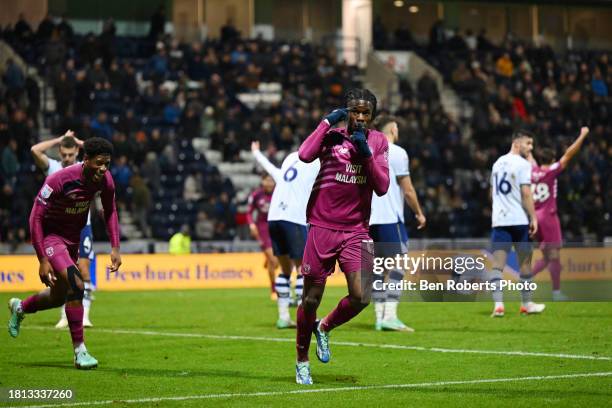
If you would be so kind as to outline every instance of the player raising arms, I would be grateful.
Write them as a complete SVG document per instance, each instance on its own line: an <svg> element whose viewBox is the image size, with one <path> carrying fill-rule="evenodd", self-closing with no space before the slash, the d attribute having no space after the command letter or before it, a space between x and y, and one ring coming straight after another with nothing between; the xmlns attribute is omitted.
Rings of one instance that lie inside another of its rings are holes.
<svg viewBox="0 0 612 408"><path fill-rule="evenodd" d="M310 225L303 259L304 293L303 300L297 311L297 349L296 382L300 384L312 384L308 353L313 330L317 340L317 356L322 363L330 361L329 332L359 314L367 305L363 300L361 283L362 257L362 241L371 241L368 231L372 196L373 191L380 196L387 192L389 185L388 154L388 142L382 133L368 128L376 112L376 97L367 89L352 89L346 93L346 108L335 110L326 116L311 135L304 141L299 150L299 158L307 163L319 158L321 167L310 196L307 211L307 219ZM333 273L337 260L346 277L349 295L340 300L335 309L320 321L316 323L316 315L324 290L327 277ZM347 127L330 129L335 124L348 117Z"/></svg>
<svg viewBox="0 0 612 408"><path fill-rule="evenodd" d="M278 261L273 254L267 220L270 203L275 185L274 179L267 173L262 176L261 186L252 192L248 199L247 220L249 224L250 232L254 239L258 241L265 256L267 269L269 276L271 292L271 298L276 301L276 294L274 286L275 274L275 270L278 265Z"/></svg>
<svg viewBox="0 0 612 408"><path fill-rule="evenodd" d="M408 249L408 236L404 221L404 199L413 212L418 223L417 229L421 229L426 225L426 220L419 203L418 198L410 177L408 153L402 148L394 143L398 140L398 124L396 119L390 116L377 118L376 128L386 136L389 144L389 167L390 183L388 192L380 197L373 195L370 222L370 234L375 243L380 243L376 256L387 257L394 257L398 254L406 254ZM375 330L381 330L414 332L397 317L397 309L400 295L400 291L374 291L372 297L374 302L376 319ZM403 279L404 271L399 269L388 270L387 281L392 282L398 282Z"/></svg>
<svg viewBox="0 0 612 408"><path fill-rule="evenodd" d="M83 142L74 136L74 132L68 130L64 135L56 138L44 141L32 146L31 151L37 166L48 176L68 166L75 164L79 153L79 148L83 146ZM88 212L87 223L81 232L79 248L79 258L77 264L83 278L84 284L84 290L83 305L84 309L83 322L83 327L91 327L93 326L90 320L90 309L93 298L92 293L93 288L91 284L90 271L91 262L95 255L93 249L93 238L90 213ZM61 162L48 157L45 152L49 149L59 145L59 150ZM57 328L64 328L68 326L68 322L64 307L62 307L60 320L56 325Z"/></svg>
<svg viewBox="0 0 612 408"><path fill-rule="evenodd" d="M536 162L532 160L532 177L533 197L535 204L535 209L539 227L536 237L540 243L540 247L544 257L536 262L533 269L534 275L548 267L552 282L553 294L553 300L567 300L560 290L560 283L561 267L559 250L562 244L562 236L559 218L557 214L557 177L565 169L572 158L577 154L589 132L589 127L582 127L579 136L563 155L559 161L555 161L555 153L553 149L547 148L541 149L537 155L541 163L539 167Z"/></svg>
<svg viewBox="0 0 612 408"><path fill-rule="evenodd" d="M21 322L27 314L60 306L66 304L66 310L74 351L74 365L81 370L97 367L98 361L89 354L84 344L83 323L83 305L84 285L83 278L77 266L80 233L86 223L91 202L97 192L101 192L101 198L107 230L112 248L110 257L112 264L109 268L111 272L116 272L121 264L119 249L120 234L115 201L115 189L113 179L108 170L113 150L113 146L105 139L94 137L84 143L85 154L84 161L65 168L47 177L43 186L35 199L29 222L32 242L40 263L39 272L40 280L49 287L23 301L16 298L9 299L9 308L11 315L8 325L9 334L13 337L18 337Z"/></svg>
<svg viewBox="0 0 612 408"><path fill-rule="evenodd" d="M274 253L281 266L281 272L275 279L275 289L278 296L278 318L276 325L278 329L295 328L295 323L291 320L289 312L290 300L290 276L294 268L297 272L295 287L295 296L301 301L303 286L303 278L300 271L307 236L306 211L307 205L315 179L319 171L320 165L318 159L310 163L306 163L300 160L297 152L290 153L283 161L280 169L275 166L260 152L260 144L257 140L251 143L252 153L257 161L275 180L276 186L272 195L268 217L268 225Z"/></svg>
<svg viewBox="0 0 612 408"><path fill-rule="evenodd" d="M528 284L532 281L531 265L532 249L529 240L529 235L534 236L538 230L538 223L533 202L531 190L531 165L527 159L533 149L533 134L525 130L519 130L512 135L512 144L510 152L497 159L492 168L491 180L493 208L492 213L492 248L494 257L490 280L493 287L492 294L495 304L492 317L503 317L505 312L503 301L503 293L501 287L501 281L508 254L513 245L517 253L520 269L520 279L522 283ZM520 314L541 313L546 305L531 302L531 290L526 289L521 292L522 304L520 308Z"/></svg>

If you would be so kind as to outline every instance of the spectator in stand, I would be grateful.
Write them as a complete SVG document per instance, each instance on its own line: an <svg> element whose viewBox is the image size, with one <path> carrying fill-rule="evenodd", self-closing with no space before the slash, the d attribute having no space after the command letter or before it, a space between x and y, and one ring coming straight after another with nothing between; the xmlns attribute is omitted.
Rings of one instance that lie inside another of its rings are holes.
<svg viewBox="0 0 612 408"><path fill-rule="evenodd" d="M132 171L128 163L127 157L124 155L119 156L113 166L111 166L111 173L115 182L116 191L117 195L117 199L124 201L126 192L128 187L129 187L132 176Z"/></svg>
<svg viewBox="0 0 612 408"><path fill-rule="evenodd" d="M430 71L425 71L424 73L418 81L417 86L418 97L427 104L430 109L432 104L439 102L439 97L438 88L436 83L429 72Z"/></svg>
<svg viewBox="0 0 612 408"><path fill-rule="evenodd" d="M27 42L33 35L33 31L30 25L25 18L24 14L20 13L17 21L15 25L14 30L15 37L19 40L23 42Z"/></svg>
<svg viewBox="0 0 612 408"><path fill-rule="evenodd" d="M160 5L152 16L150 22L149 39L153 40L157 40L165 31L166 18L165 9L164 5Z"/></svg>
<svg viewBox="0 0 612 408"><path fill-rule="evenodd" d="M199 173L194 171L185 178L183 192L183 199L187 201L198 201L202 199L204 195L203 189L202 188L203 184L202 175Z"/></svg>
<svg viewBox="0 0 612 408"><path fill-rule="evenodd" d="M145 161L142 165L140 173L152 191L157 191L160 189L161 167L160 167L157 154L153 151L149 151L146 155Z"/></svg>
<svg viewBox="0 0 612 408"><path fill-rule="evenodd" d="M17 155L17 143L15 139L11 139L8 144L4 148L1 153L0 160L0 173L5 183L10 185L14 188L16 181L16 176L19 169L19 163Z"/></svg>
<svg viewBox="0 0 612 408"><path fill-rule="evenodd" d="M199 211L197 214L197 219L195 229L196 234L196 238L203 240L209 240L214 237L215 229L215 223L210 219L205 211Z"/></svg>
<svg viewBox="0 0 612 408"><path fill-rule="evenodd" d="M97 118L92 121L91 126L95 136L104 138L111 141L114 133L112 126L108 122L108 116L105 112L101 112L97 114Z"/></svg>
<svg viewBox="0 0 612 408"><path fill-rule="evenodd" d="M135 173L130 182L132 189L131 209L137 224L142 232L145 238L151 238L151 229L147 221L149 212L152 207L152 202L151 193L144 179L140 175L139 173Z"/></svg>
<svg viewBox="0 0 612 408"><path fill-rule="evenodd" d="M511 78L514 73L514 68L512 60L508 52L504 52L498 59L496 62L496 68L497 74L503 77L507 78Z"/></svg>

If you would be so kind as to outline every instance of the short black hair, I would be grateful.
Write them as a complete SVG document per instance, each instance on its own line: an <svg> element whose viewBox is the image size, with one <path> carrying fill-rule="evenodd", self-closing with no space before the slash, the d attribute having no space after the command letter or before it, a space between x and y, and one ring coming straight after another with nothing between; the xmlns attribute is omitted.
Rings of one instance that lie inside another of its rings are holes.
<svg viewBox="0 0 612 408"><path fill-rule="evenodd" d="M113 145L107 140L103 138L97 137L92 137L84 142L84 148L86 157L92 158L98 155L106 155L104 154L113 155Z"/></svg>
<svg viewBox="0 0 612 408"><path fill-rule="evenodd" d="M546 147L545 148L539 149L539 150L536 156L541 164L550 164L554 162L556 156L554 148Z"/></svg>
<svg viewBox="0 0 612 408"><path fill-rule="evenodd" d="M60 145L61 147L66 148L73 148L78 147L78 146L74 137L70 136L64 136L61 140Z"/></svg>
<svg viewBox="0 0 612 408"><path fill-rule="evenodd" d="M399 120L395 116L389 115L384 115L377 118L374 124L374 127L378 130L382 132L385 127L389 124L392 123L397 123L399 126Z"/></svg>
<svg viewBox="0 0 612 408"><path fill-rule="evenodd" d="M526 129L517 129L512 135L512 141L525 137L535 139L535 134L532 132Z"/></svg>
<svg viewBox="0 0 612 408"><path fill-rule="evenodd" d="M373 119L376 113L377 103L377 99L375 95L371 91L367 89L355 88L351 88L353 89L348 90L345 96L345 102L347 106L350 101L357 100L364 100L370 102L372 105L372 117Z"/></svg>

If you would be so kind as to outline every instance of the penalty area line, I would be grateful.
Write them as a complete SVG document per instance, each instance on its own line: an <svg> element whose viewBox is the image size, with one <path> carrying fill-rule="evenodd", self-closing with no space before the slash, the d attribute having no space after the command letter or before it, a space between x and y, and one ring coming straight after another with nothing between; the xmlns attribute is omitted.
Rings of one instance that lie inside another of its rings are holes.
<svg viewBox="0 0 612 408"><path fill-rule="evenodd" d="M340 387L330 388L305 388L289 391L251 392L253 393L228 393L167 397L155 397L135 399L90 401L84 402L66 403L28 406L25 408L42 408L88 406L107 405L119 403L130 404L156 403L161 402L233 398L263 397L274 396L285 396L316 393L328 393L354 391L421 388L430 387L441 387L459 385L488 384L527 381L541 381L596 377L605 377L612 376L612 372L595 372L593 373L580 373L560 375L501 378L433 382L398 384Z"/></svg>
<svg viewBox="0 0 612 408"><path fill-rule="evenodd" d="M342 341L333 341L332 345L336 346L359 347L419 351L427 352L450 353L477 354L511 356L544 357L566 359L599 360L600 361L612 361L612 357L605 356L582 355L558 353L515 351L464 349L459 349L432 347L414 346L394 344L383 344ZM145 330L119 329L100 329L96 328L91 331L102 333L135 335L169 337L199 338L221 340L250 341L275 342L280 342L295 343L295 338L281 338L257 336L221 335L198 333L181 333L165 332ZM43 326L26 326L23 328L39 330L56 330L55 328Z"/></svg>

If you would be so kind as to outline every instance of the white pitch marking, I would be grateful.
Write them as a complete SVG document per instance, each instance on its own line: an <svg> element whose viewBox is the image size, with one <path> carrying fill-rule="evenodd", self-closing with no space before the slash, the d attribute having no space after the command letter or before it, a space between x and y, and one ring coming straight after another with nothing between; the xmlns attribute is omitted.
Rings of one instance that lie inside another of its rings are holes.
<svg viewBox="0 0 612 408"><path fill-rule="evenodd" d="M28 406L23 408L45 408L62 407L107 405L119 403L154 403L168 401L178 401L248 397L279 396L313 393L327 393L353 391L414 388L427 387L440 387L458 385L498 383L524 381L536 381L593 377L603 377L612 376L612 372L598 372L594 373L582 373L559 375L518 377L510 378L477 379L473 380L429 382L425 383L392 384L382 385L357 386L330 388L312 388L287 391L280 391L241 393L209 394L186 396L142 398L140 399L110 400L68 403Z"/></svg>
<svg viewBox="0 0 612 408"><path fill-rule="evenodd" d="M385 349L394 349L431 352L450 353L485 354L490 355L523 356L559 358L566 359L580 359L589 360L612 361L612 357L606 356L578 355L572 354L516 351L483 350L469 349L456 349L432 347L413 346L393 344L383 344L337 341L333 341L332 345L356 347L378 348ZM295 338L281 338L250 336L226 335L219 335L195 333L179 333L138 330L114 329L99 329L97 328L92 331L115 334L124 334L154 336L173 337L200 338L224 340L231 340L244 341L242 340L273 342L282 342L295 343ZM30 328L38 330L56 330L52 328L44 326L26 326L26 328Z"/></svg>

